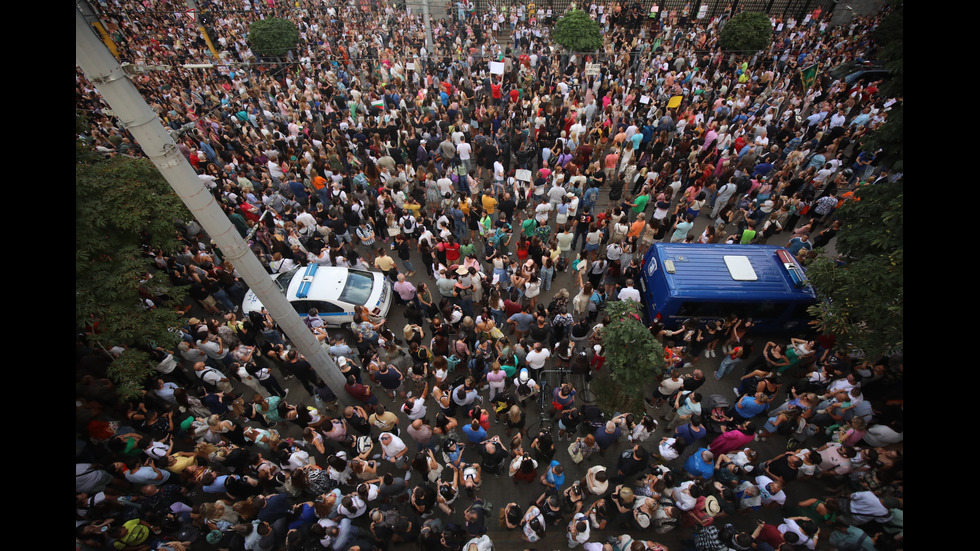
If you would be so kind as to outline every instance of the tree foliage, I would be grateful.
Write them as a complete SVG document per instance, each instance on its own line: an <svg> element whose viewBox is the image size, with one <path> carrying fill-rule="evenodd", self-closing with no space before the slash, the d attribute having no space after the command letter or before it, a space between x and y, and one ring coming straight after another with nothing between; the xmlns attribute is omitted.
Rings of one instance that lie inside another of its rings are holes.
<svg viewBox="0 0 980 551"><path fill-rule="evenodd" d="M723 51L751 54L764 49L770 45L772 38L772 25L767 14L760 12L743 12L734 16L723 25L719 38L719 44Z"/></svg>
<svg viewBox="0 0 980 551"><path fill-rule="evenodd" d="M553 39L568 50L574 52L593 52L600 49L603 43L602 34L599 24L582 10L572 10L558 20L552 32Z"/></svg>
<svg viewBox="0 0 980 551"><path fill-rule="evenodd" d="M903 5L899 4L894 10L881 21L874 33L874 38L879 47L877 56L893 76L881 84L879 91L884 97L900 99L889 112L886 122L870 134L862 144L865 150L872 153L879 152L878 161L881 166L889 167L896 171L903 170L904 144L904 114L903 109L904 83L904 26Z"/></svg>
<svg viewBox="0 0 980 551"><path fill-rule="evenodd" d="M842 258L839 262L820 256L807 267L807 275L822 300L810 309L819 329L839 336L838 345L850 350L861 350L869 359L903 350L904 259L903 254L903 181L863 186L855 194L859 201L849 201L837 212L842 225L835 245Z"/></svg>
<svg viewBox="0 0 980 551"><path fill-rule="evenodd" d="M150 263L143 246L152 246L170 253L178 250L174 220L190 218L186 208L150 161L119 155L109 159L86 157L76 158L76 327L90 334L90 339L104 347L122 346L128 349L109 367L109 375L118 385L120 395L131 396L141 388L150 365L147 345L173 346L177 337L169 330L179 325L179 316L173 307L183 299L183 290L168 288L169 281L163 272L144 282ZM155 298L155 308L148 308L143 299L165 293L170 300Z"/></svg>
<svg viewBox="0 0 980 551"><path fill-rule="evenodd" d="M288 51L295 49L300 39L300 34L298 28L293 22L279 18L269 18L255 21L250 24L248 40L250 48L258 55L274 57L286 55Z"/></svg>
<svg viewBox="0 0 980 551"><path fill-rule="evenodd" d="M596 383L595 389L600 406L609 411L630 411L643 414L643 394L646 384L653 382L662 371L664 364L664 351L662 346L642 322L640 304L633 301L613 301L608 303L606 312L610 317L611 323L602 328L602 339L606 358L604 366L609 368L611 382Z"/></svg>

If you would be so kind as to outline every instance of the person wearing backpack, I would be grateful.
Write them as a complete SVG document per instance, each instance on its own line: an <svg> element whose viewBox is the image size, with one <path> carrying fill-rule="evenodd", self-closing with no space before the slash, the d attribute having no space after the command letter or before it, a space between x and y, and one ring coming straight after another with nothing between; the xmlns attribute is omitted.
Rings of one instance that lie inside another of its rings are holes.
<svg viewBox="0 0 980 551"><path fill-rule="evenodd" d="M597 319L598 311L604 309L606 305L607 296L603 287L595 286L587 307L588 311L588 318L591 322Z"/></svg>

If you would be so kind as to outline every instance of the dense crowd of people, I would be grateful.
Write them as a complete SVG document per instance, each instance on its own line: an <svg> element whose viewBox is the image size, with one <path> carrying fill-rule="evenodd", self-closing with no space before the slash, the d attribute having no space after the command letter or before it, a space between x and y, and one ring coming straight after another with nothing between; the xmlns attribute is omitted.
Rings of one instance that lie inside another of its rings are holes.
<svg viewBox="0 0 980 551"><path fill-rule="evenodd" d="M639 300L642 255L654 241L751 244L777 238L801 258L828 244L841 228L833 213L859 186L897 177L857 146L860 138L883 123L897 98L882 97L875 82L842 83L821 72L813 83L803 83L798 70L815 63L828 67L873 56L871 33L882 14L834 27L820 14L775 23L772 47L744 60L720 52L717 29L729 17L648 19L618 5L581 5L604 26L605 48L596 54L564 53L550 41L547 7L467 13L462 7L433 23L434 49L428 52L419 13L364 2L303 4L296 10L256 3L201 2L219 62L195 27L177 21L168 1L101 3L123 61L172 67L133 78L205 185L272 274L312 264L381 271L392 281L402 328L362 308L349 334L330 334L314 311L306 320L348 380L344 388L329 388L264 313L239 311L247 288L194 221L181 229L188 246L176 254L147 250L151 269L188 289L199 317L188 317L178 346L154 348L155 370L141 398L121 402L104 374L109 358L81 337L77 389L76 536L77 548L156 549L388 549L409 541L426 549L489 550L492 516L528 544L620 550L666 549L664 537L676 529L690 549L901 549L903 472L900 358L857 358L840 351L832 334L769 342L755 350L751 319L689 320L681 328L649 327L668 349L668 370L653 386L646 415L596 411L572 384L544 386L545 370L564 369L589 379L603 368L602 330L608 301ZM117 126L97 92L79 71L75 102L93 125L84 138L105 155L141 155L131 135ZM256 57L247 44L249 22L276 14L296 22L302 39L286 61ZM517 485L513 502L493 504L481 496L481 486L507 478ZM820 497L788 503L785 489L818 479ZM766 508L782 508L782 521L746 528L743 518ZM707 377L734 382L735 399L701 393ZM758 447L772 437L787 441L786 452L762 457ZM208 72L179 66L215 62ZM585 74L592 62L601 62L599 75ZM570 278L573 292L554 282Z"/></svg>

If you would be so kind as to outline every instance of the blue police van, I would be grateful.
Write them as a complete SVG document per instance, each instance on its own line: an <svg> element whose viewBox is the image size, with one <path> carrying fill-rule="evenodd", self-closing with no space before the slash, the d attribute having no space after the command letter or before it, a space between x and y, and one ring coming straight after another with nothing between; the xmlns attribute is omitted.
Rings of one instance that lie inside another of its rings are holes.
<svg viewBox="0 0 980 551"><path fill-rule="evenodd" d="M703 321L726 318L733 314L743 318L751 317L757 331L788 332L805 330L811 318L806 309L817 301L814 290L805 280L803 268L787 249L769 245L685 244L656 243L645 254L642 267L641 294L649 319L662 321L667 328L677 328L687 319L696 317Z"/></svg>

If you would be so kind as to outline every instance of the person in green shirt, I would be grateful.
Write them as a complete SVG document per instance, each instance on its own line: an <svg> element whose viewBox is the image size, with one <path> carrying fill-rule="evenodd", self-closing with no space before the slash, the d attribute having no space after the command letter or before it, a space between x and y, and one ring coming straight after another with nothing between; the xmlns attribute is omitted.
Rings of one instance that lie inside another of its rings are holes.
<svg viewBox="0 0 980 551"><path fill-rule="evenodd" d="M139 519L133 519L126 522L121 526L114 528L110 531L110 536L113 540L113 547L118 550L124 550L128 551L135 550L149 549L153 546L147 545L143 545L150 537L151 530L158 533L159 529L153 527L149 524Z"/></svg>
<svg viewBox="0 0 980 551"><path fill-rule="evenodd" d="M467 257L471 255L476 256L476 248L475 244L472 244L468 239L464 239L459 251L462 257Z"/></svg>
<svg viewBox="0 0 980 551"><path fill-rule="evenodd" d="M749 219L747 222L747 226L742 232L739 238L739 244L750 244L756 237L758 233L755 227L756 223L754 219Z"/></svg>
<svg viewBox="0 0 980 551"><path fill-rule="evenodd" d="M491 235L492 219L488 213L484 212L482 217L479 221L481 229L481 236L487 237Z"/></svg>
<svg viewBox="0 0 980 551"><path fill-rule="evenodd" d="M248 224L243 216L231 208L230 206L222 204L222 208L240 235L240 236L244 237L248 234L249 230Z"/></svg>
<svg viewBox="0 0 980 551"><path fill-rule="evenodd" d="M641 194L635 198L632 203L627 202L628 205L632 207L631 221L635 221L637 216L645 211L646 206L650 199L650 190L648 185L644 185L641 190Z"/></svg>
<svg viewBox="0 0 980 551"><path fill-rule="evenodd" d="M875 543L875 539L856 526L851 526L838 521L835 526L828 539L830 544L837 549L853 549L861 551L874 551L876 548Z"/></svg>
<svg viewBox="0 0 980 551"><path fill-rule="evenodd" d="M508 252L507 248L511 241L513 236L510 226L508 225L498 231L493 238L493 242L498 254L506 255Z"/></svg>
<svg viewBox="0 0 980 551"><path fill-rule="evenodd" d="M521 225L523 235L529 238L533 236L538 225L536 218L531 217L524 220Z"/></svg>

